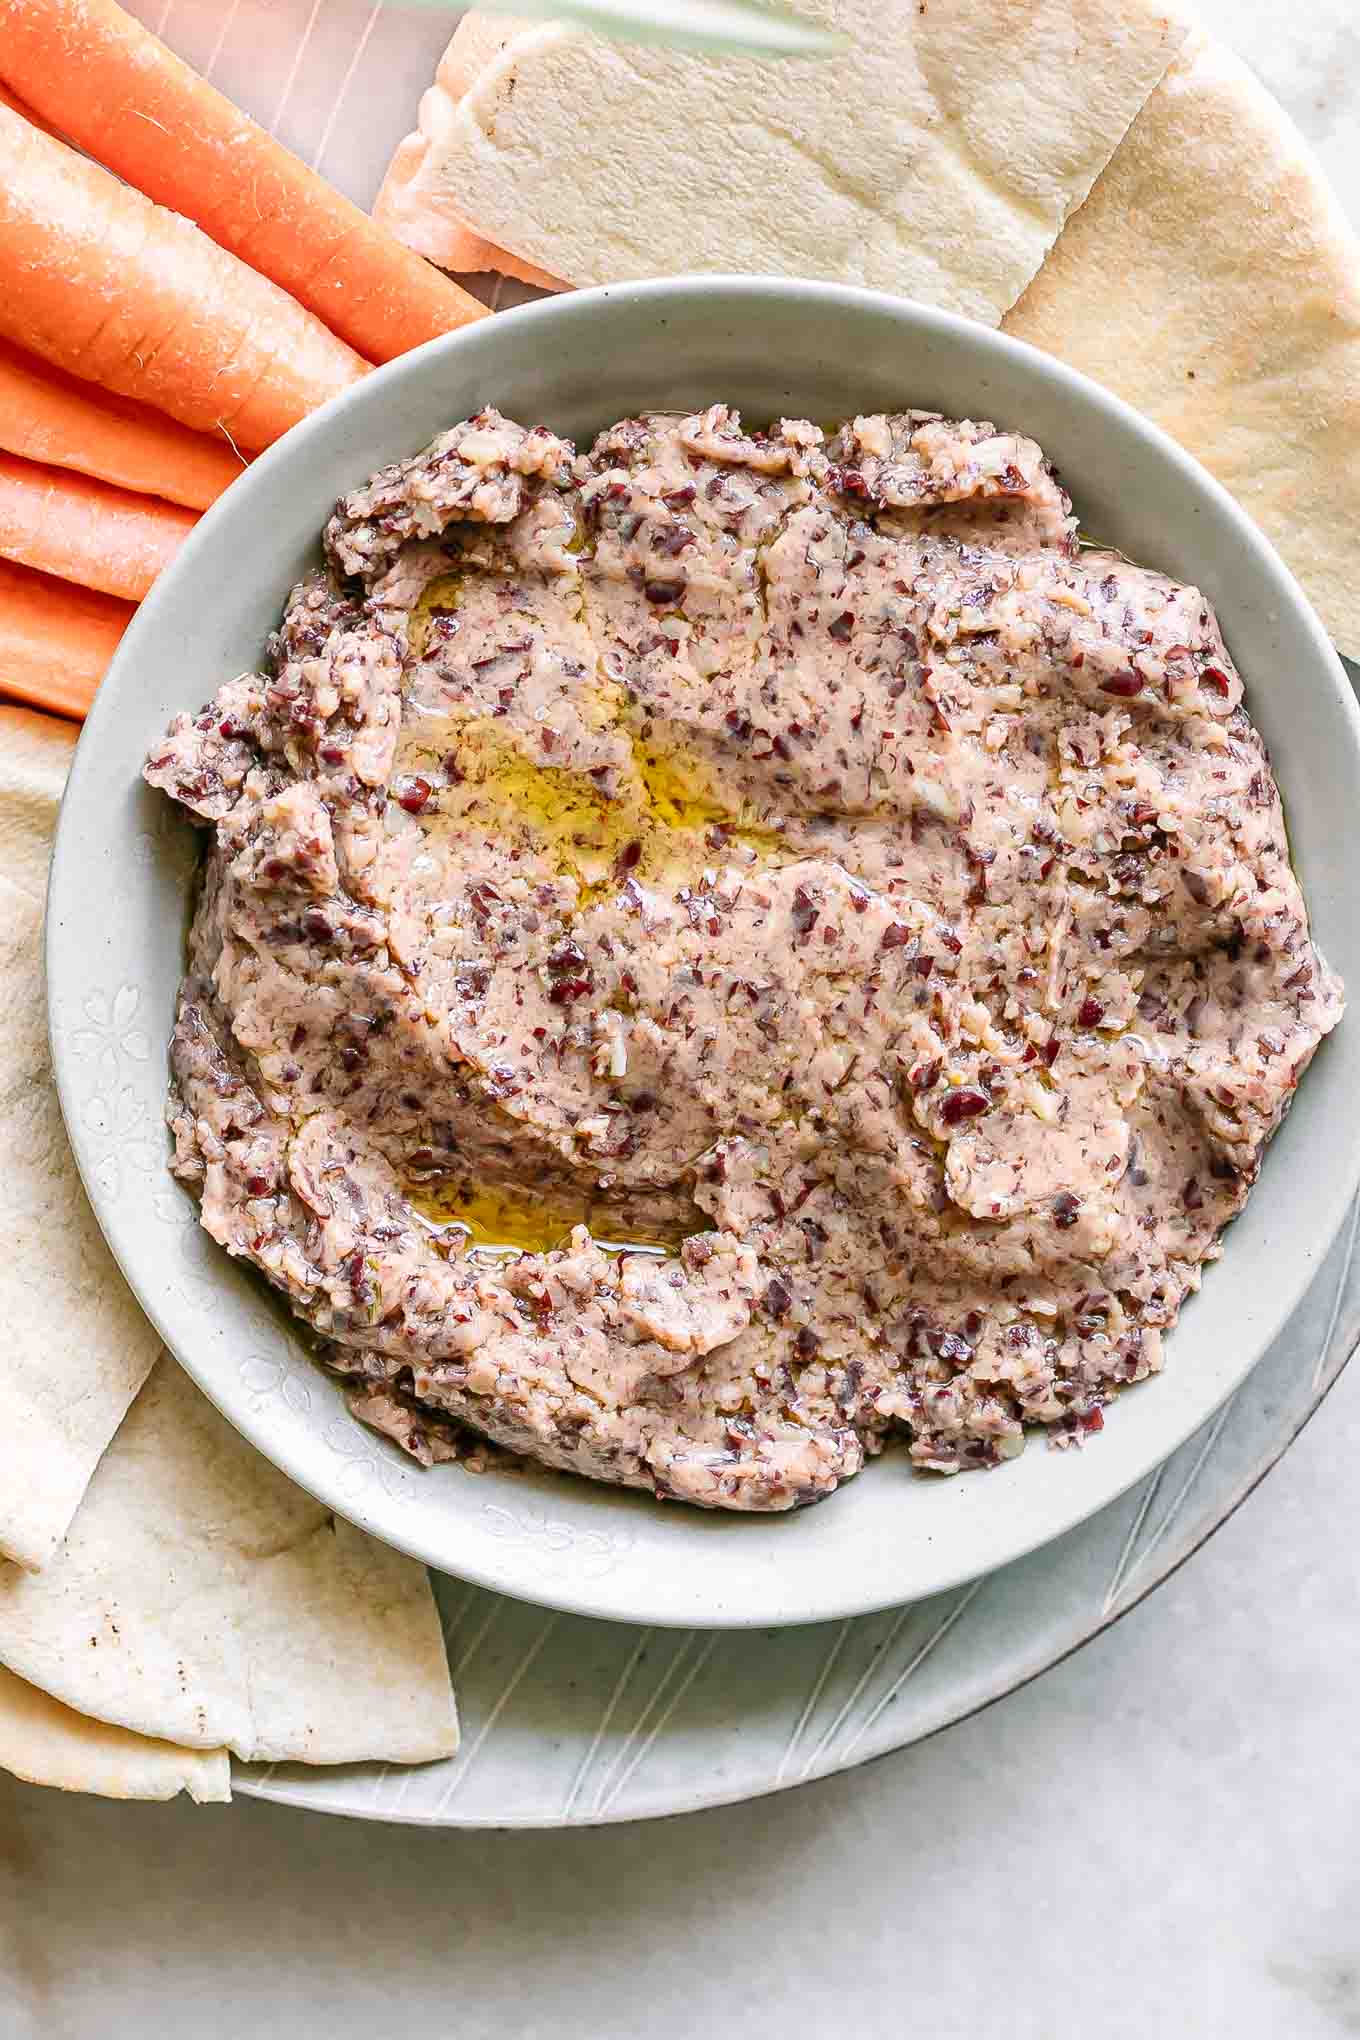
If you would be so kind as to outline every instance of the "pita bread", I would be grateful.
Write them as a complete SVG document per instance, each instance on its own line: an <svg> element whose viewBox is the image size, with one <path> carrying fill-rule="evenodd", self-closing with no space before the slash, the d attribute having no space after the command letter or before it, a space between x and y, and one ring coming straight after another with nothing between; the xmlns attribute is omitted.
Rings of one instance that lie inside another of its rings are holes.
<svg viewBox="0 0 1360 2040"><path fill-rule="evenodd" d="M155 1370L97 1471L61 1552L40 1574L0 1567L0 1663L76 1710L141 1734L202 1750L228 1748L246 1760L340 1763L370 1759L414 1763L450 1755L457 1746L457 1725L438 1616L424 1568L333 1516L253 1451L167 1357Z"/></svg>
<svg viewBox="0 0 1360 2040"><path fill-rule="evenodd" d="M0 1768L28 1783L122 1799L166 1800L185 1790L196 1802L226 1802L231 1798L229 1761L225 1751L188 1751L166 1742L152 1740L77 1713L0 1668Z"/></svg>
<svg viewBox="0 0 1360 2040"><path fill-rule="evenodd" d="M482 69L524 25L506 16L489 16L474 12L461 18L439 64L433 86L421 98L417 130L405 138L395 152L373 206L373 216L409 246L443 268L462 274L494 270L551 291L565 288L559 280L484 240L450 208L433 209L423 197L420 172L431 150L437 151L454 109Z"/></svg>
<svg viewBox="0 0 1360 2040"><path fill-rule="evenodd" d="M16 708L0 707L0 980L6 990L5 1023L0 1036L0 1316L9 1333L0 1366L0 1554L32 1568L48 1562L76 1512L90 1476L157 1356L158 1343L110 1255L84 1195L67 1142L48 1055L42 960L44 899L52 829L76 737L76 726Z"/></svg>
<svg viewBox="0 0 1360 2040"><path fill-rule="evenodd" d="M1184 38L1185 26L1163 0L1026 0L1000 30L993 0L803 0L800 12L849 36L847 53L806 63L706 57L604 39L558 24L522 30L488 61L456 104L444 105L405 188L408 219L453 217L541 269L578 285L693 270L804 274L880 286L995 323L1035 273L1068 213L1082 199Z"/></svg>
<svg viewBox="0 0 1360 2040"><path fill-rule="evenodd" d="M1360 657L1360 244L1305 144L1274 100L1230 51L1200 36L1169 71L1033 284L1005 321L1005 327L1101 381L1171 433L1232 491L1291 565L1341 650Z"/></svg>

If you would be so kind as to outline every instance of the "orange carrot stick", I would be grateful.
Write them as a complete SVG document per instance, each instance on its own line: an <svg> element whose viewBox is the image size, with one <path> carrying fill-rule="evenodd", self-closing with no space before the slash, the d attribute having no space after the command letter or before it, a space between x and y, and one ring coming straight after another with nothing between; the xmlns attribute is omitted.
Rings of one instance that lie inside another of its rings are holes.
<svg viewBox="0 0 1360 2040"><path fill-rule="evenodd" d="M142 600L197 521L196 512L113 487L81 475L0 455L0 557L133 602Z"/></svg>
<svg viewBox="0 0 1360 2040"><path fill-rule="evenodd" d="M6 89L4 83L0 80L0 104L23 117L49 135L57 136L57 131L50 124Z"/></svg>
<svg viewBox="0 0 1360 2040"><path fill-rule="evenodd" d="M263 131L112 0L0 0L0 78L88 152L150 197L194 219L214 240L297 297L368 360L383 361L485 314L485 307L406 247Z"/></svg>
<svg viewBox="0 0 1360 2040"><path fill-rule="evenodd" d="M102 594L72 585L0 560L0 694L80 720L88 711L101 678L133 613L133 606Z"/></svg>
<svg viewBox="0 0 1360 2040"><path fill-rule="evenodd" d="M367 364L275 284L258 276L180 216L171 213L0 106L0 334L73 374L158 407L192 428L224 431L238 444L257 451L366 372Z"/></svg>
<svg viewBox="0 0 1360 2040"><path fill-rule="evenodd" d="M95 389L0 341L0 449L46 465L74 470L120 487L201 510L209 506L242 470L242 461L225 442L185 429L156 411Z"/></svg>

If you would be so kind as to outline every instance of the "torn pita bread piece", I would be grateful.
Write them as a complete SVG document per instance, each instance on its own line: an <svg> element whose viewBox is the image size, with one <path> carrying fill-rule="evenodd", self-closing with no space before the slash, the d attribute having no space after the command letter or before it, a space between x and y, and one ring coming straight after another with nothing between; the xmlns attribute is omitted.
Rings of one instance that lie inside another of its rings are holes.
<svg viewBox="0 0 1360 2040"><path fill-rule="evenodd" d="M1360 654L1360 242L1301 136L1243 63L1216 42L1197 36L1165 78L1004 327L1107 385L1176 438L1237 497L1292 568L1342 652Z"/></svg>
<svg viewBox="0 0 1360 2040"><path fill-rule="evenodd" d="M373 206L373 216L404 243L445 269L461 274L494 271L551 291L568 287L554 277L483 239L450 206L432 207L425 195L420 173L431 150L437 152L456 105L484 67L524 25L507 16L490 16L474 12L461 17L436 71L435 82L421 98L417 128L397 147Z"/></svg>
<svg viewBox="0 0 1360 2040"><path fill-rule="evenodd" d="M145 1737L76 1712L0 1667L0 1768L27 1783L127 1800L166 1800L186 1791L195 1802L227 1802L231 1799L229 1758L224 1750L189 1750Z"/></svg>
<svg viewBox="0 0 1360 2040"><path fill-rule="evenodd" d="M73 1517L101 1455L157 1357L159 1343L123 1280L90 1210L68 1144L49 1060L42 958L45 887L57 809L78 732L74 725L22 709L0 706L0 982L5 988L5 1023L0 1033L0 1318L8 1333L0 1365L0 1555L32 1568L49 1561ZM101 1058L155 1053L134 1011L105 1011L92 987L87 1019L92 1067Z"/></svg>
<svg viewBox="0 0 1360 2040"><path fill-rule="evenodd" d="M695 271L807 275L885 288L995 323L1031 279L1071 209L1080 202L1184 39L1187 24L1166 0L1026 0L1000 33L993 0L800 0L800 13L847 36L846 53L806 62L707 57L606 39L560 24L524 28L488 57L489 40L451 51L451 86L464 85L469 56L482 55L481 67L457 99L445 88L422 111L423 149L407 148L399 178L405 236L451 220L572 285Z"/></svg>
<svg viewBox="0 0 1360 2040"><path fill-rule="evenodd" d="M0 1663L79 1712L200 1751L226 1747L243 1759L332 1764L368 1760L415 1764L452 1755L459 1735L439 1619L425 1569L332 1514L291 1483L232 1429L168 1357L155 1370L100 1465L59 1555L40 1574L0 1567Z"/></svg>

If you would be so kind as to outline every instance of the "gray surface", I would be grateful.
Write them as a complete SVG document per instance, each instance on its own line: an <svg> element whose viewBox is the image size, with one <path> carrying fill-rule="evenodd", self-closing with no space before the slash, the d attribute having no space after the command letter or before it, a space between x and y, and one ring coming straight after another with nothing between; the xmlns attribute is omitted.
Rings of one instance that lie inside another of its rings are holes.
<svg viewBox="0 0 1360 2040"><path fill-rule="evenodd" d="M911 2027L939 2040L1332 2040L1360 2032L1360 1769L1354 1696L1360 1671L1360 1371L1351 1370L1282 1465L1199 1557L1113 1630L1021 1693L912 1751L794 1794L658 1825L541 1836L432 1834L344 1823L244 1801L231 1809L128 1809L39 1793L0 1778L0 2035L5 2040L282 2040L455 2036L460 2040L658 2040L794 2021L799 2030L890 2040ZM1323 0L1283 13L1273 0L1202 0L1201 10L1257 67L1317 143L1352 212L1360 215L1360 22L1354 0ZM346 122L352 164L324 163L363 197L387 142L380 123ZM252 0L251 47L270 76L256 31L267 13L305 22L312 0ZM409 24L432 54L444 30L428 15ZM326 0L327 12L363 27L368 7ZM178 0L171 38L210 0ZM320 132L314 120L288 132L310 155ZM253 79L244 58L233 89L247 94ZM165 0L136 0L154 21Z"/></svg>

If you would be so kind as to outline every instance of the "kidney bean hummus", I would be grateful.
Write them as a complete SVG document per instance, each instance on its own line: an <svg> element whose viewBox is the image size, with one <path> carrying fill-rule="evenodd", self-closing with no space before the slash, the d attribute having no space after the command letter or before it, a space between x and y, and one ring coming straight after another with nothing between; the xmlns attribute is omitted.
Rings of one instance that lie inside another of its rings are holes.
<svg viewBox="0 0 1360 2040"><path fill-rule="evenodd" d="M1080 542L1068 497L1031 439L922 412L750 431L721 403L698 415L626 418L586 453L488 409L342 499L324 534L326 565L295 588L265 664L172 725L146 772L211 831L171 1049L174 1159L214 1240L261 1271L315 1331L357 1414L426 1462L467 1456L469 1434L556 1467L717 1508L771 1511L824 1496L896 1437L918 1467L948 1473L1013 1459L1038 1424L1064 1444L1098 1430L1114 1394L1162 1368L1164 1335L1246 1196L1307 1061L1342 1012L1341 989L1312 946L1273 775L1214 616L1199 591Z"/></svg>

